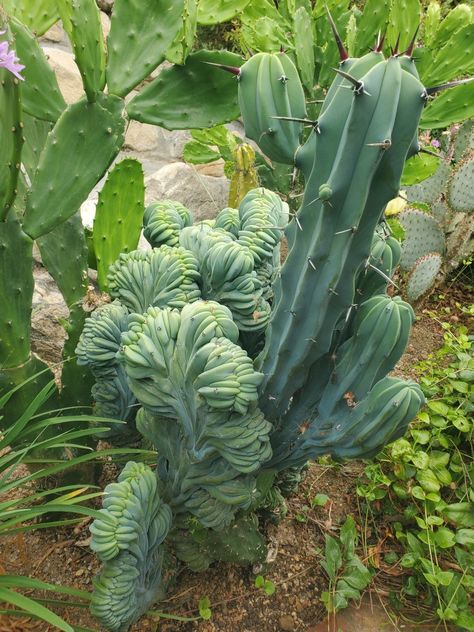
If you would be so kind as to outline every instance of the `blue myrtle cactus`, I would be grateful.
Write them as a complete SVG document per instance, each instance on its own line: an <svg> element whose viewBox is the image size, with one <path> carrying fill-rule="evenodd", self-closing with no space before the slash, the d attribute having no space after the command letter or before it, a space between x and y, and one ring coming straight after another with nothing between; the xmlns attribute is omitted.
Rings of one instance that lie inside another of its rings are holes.
<svg viewBox="0 0 474 632"><path fill-rule="evenodd" d="M97 395L119 375L127 396L117 395L116 402L134 402L136 428L159 452L156 470L130 463L121 483L106 488L106 502L92 528L92 545L105 563L94 593L92 610L110 630L126 630L158 596L173 556L200 571L216 559L245 563L265 558L265 545L258 531L257 511L278 495L278 486L288 472L293 479L308 461L324 454L340 459L369 457L403 434L424 401L418 384L388 376L404 352L415 316L410 305L387 293L391 273L400 259L400 247L383 223L384 206L397 195L405 159L419 152L416 129L429 94L436 92L421 85L412 56L414 41L407 51L384 58L381 43L361 58L350 58L340 41L341 62L316 120L308 120L298 73L285 53L255 55L239 68L229 68L238 78L239 100L247 132L272 159L297 165L306 181L300 210L290 218L287 204L264 187L249 191L237 209L224 208L213 221L193 223L191 214L178 203L164 200L147 207L143 230L153 249L125 253L109 268L108 285L113 304L98 309L84 331L78 350L80 362L91 366L97 378ZM280 265L280 243L284 235L289 245L286 260ZM122 594L135 596L120 605L114 593L119 581ZM311 126L305 144L299 145L301 124ZM121 417L126 420L131 404L126 404ZM134 473L134 484L126 482L129 470ZM148 551L153 550L153 572Z"/></svg>

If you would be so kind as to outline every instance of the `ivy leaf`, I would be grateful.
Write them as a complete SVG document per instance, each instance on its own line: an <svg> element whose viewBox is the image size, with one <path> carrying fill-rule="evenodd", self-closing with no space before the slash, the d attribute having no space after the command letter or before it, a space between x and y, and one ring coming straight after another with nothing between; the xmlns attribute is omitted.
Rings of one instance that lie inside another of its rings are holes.
<svg viewBox="0 0 474 632"><path fill-rule="evenodd" d="M434 412L442 416L446 416L449 412L449 408L447 404L443 402L438 400L433 400L435 401L428 401L427 406Z"/></svg>
<svg viewBox="0 0 474 632"><path fill-rule="evenodd" d="M474 547L474 529L459 529L456 533L455 538L457 543L463 545L470 547Z"/></svg>
<svg viewBox="0 0 474 632"><path fill-rule="evenodd" d="M265 581L263 576L258 574L255 580L255 587L258 588L262 588L264 585Z"/></svg>
<svg viewBox="0 0 474 632"><path fill-rule="evenodd" d="M210 601L208 597L204 597L199 600L198 605L199 613L202 619L207 620L211 619L212 615L212 612L210 606Z"/></svg>
<svg viewBox="0 0 474 632"><path fill-rule="evenodd" d="M329 500L328 496L324 494L316 494L318 495L314 496L310 503L313 508L318 506L322 507L326 505Z"/></svg>
<svg viewBox="0 0 474 632"><path fill-rule="evenodd" d="M456 541L455 534L449 529L445 527L440 527L433 535L435 542L437 546L444 549L449 548L455 545Z"/></svg>
<svg viewBox="0 0 474 632"><path fill-rule="evenodd" d="M466 502L461 502L448 505L442 510L442 514L451 522L461 527L470 527L474 528L474 507L472 503Z"/></svg>

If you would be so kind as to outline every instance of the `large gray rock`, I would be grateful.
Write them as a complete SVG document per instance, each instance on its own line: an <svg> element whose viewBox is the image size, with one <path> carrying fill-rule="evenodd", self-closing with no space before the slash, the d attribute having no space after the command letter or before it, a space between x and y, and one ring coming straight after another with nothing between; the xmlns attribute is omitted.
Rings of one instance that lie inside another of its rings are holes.
<svg viewBox="0 0 474 632"><path fill-rule="evenodd" d="M157 127L131 120L126 132L124 148L132 150L136 152L148 152L152 151L159 152Z"/></svg>
<svg viewBox="0 0 474 632"><path fill-rule="evenodd" d="M36 248L35 255L34 277L35 283L33 298L32 325L31 333L32 343L32 349L44 360L51 363L58 363L61 359L61 353L66 336L66 332L61 322L69 317L69 311L55 282L39 261L39 254Z"/></svg>
<svg viewBox="0 0 474 632"><path fill-rule="evenodd" d="M103 34L106 40L109 34L111 25L111 21L108 15L102 11L100 13L100 17Z"/></svg>
<svg viewBox="0 0 474 632"><path fill-rule="evenodd" d="M166 165L145 179L146 189L146 203L163 199L170 199L178 201L191 210L196 221L215 217L218 211L227 206L229 187L229 181L224 177L214 177L201 174L190 165L180 162L175 162Z"/></svg>
<svg viewBox="0 0 474 632"><path fill-rule="evenodd" d="M181 161L183 157L183 150L186 143L192 138L188 131L182 130L170 131L163 128L157 127L157 137L156 156L162 161L170 162Z"/></svg>
<svg viewBox="0 0 474 632"><path fill-rule="evenodd" d="M56 44L65 43L67 39L67 36L64 30L60 21L57 21L40 39L40 41L52 42Z"/></svg>
<svg viewBox="0 0 474 632"><path fill-rule="evenodd" d="M59 86L65 100L69 104L73 103L82 97L84 93L82 81L79 71L75 63L73 54L58 48L43 47L43 50L47 57L50 65L56 74Z"/></svg>

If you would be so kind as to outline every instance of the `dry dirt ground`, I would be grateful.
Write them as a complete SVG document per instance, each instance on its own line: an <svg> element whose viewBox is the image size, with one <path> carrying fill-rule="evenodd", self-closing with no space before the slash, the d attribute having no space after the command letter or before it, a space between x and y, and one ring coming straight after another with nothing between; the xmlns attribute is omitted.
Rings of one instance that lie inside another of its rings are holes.
<svg viewBox="0 0 474 632"><path fill-rule="evenodd" d="M205 596L211 601L212 617L209 621L182 621L145 617L133 627L133 632L192 632L277 632L281 631L332 632L436 632L436 624L412 625L408 620L418 615L429 619L430 611L423 612L423 604L408 604L403 616L388 614L388 598L391 591L399 592L401 581L398 571L379 562L376 580L362 602L345 610L336 618L326 618L324 606L320 600L321 591L327 589L327 580L320 564L325 534L334 533L349 514L360 520L355 482L364 465L354 462L342 466L313 464L298 492L288 503L288 514L280 524L267 526L267 539L277 552L275 561L262 569L244 568L222 563L216 564L204 573L196 574L184 569L178 575L166 601L159 604L160 610L174 616L198 617L198 601ZM88 590L99 565L88 547L89 535L87 521L73 528L43 529L0 542L0 572L32 576L50 582ZM412 378L414 363L424 358L441 345L443 332L439 323L422 311L435 308L441 320L469 322L459 309L459 302L474 303L473 292L452 289L439 300L439 293L416 310L419 315L406 353L396 370L398 374ZM42 622L0 615L0 632L52 632L53 628ZM369 555L381 560L393 541L389 525L376 525L376 547L359 551L362 557ZM86 609L67 608L61 612L72 624L94 630L101 630ZM254 586L256 569L274 583L277 591L271 596ZM325 493L331 500L323 507L309 508L310 500L318 493ZM366 535L370 539L374 534L369 525Z"/></svg>

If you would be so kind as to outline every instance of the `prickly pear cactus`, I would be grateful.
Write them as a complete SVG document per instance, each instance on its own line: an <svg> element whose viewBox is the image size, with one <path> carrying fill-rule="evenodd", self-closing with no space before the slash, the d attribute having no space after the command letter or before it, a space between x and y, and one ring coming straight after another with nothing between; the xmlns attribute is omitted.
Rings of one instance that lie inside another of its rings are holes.
<svg viewBox="0 0 474 632"><path fill-rule="evenodd" d="M470 212L474 211L474 155L461 162L454 171L449 184L447 194L448 203L455 212Z"/></svg>
<svg viewBox="0 0 474 632"><path fill-rule="evenodd" d="M431 253L423 256L418 259L413 266L407 282L407 296L410 301L416 301L428 291L433 285L440 270L442 263L442 256L438 253Z"/></svg>
<svg viewBox="0 0 474 632"><path fill-rule="evenodd" d="M2 231L9 247L0 252L0 267L6 268L17 243L22 261L16 268L17 285L2 283L2 303L24 308L20 318L7 327L0 346L0 367L9 373L0 377L0 382L11 385L32 372L24 368L30 360L30 332L32 272L31 251L22 246L38 241L45 264L62 291L71 315L65 325L68 337L63 356L64 362L61 406L90 405L90 381L86 369L70 361L86 316L82 306L88 284L84 233L78 213L81 205L106 172L123 145L125 130L130 118L147 119L152 116L154 122L172 129L198 127L221 123L238 117L237 90L234 80L204 62L242 64L241 57L233 53L210 51L189 54L195 30L197 6L195 1L115 0L110 35L105 42L95 0L60 0L56 1L4 0L0 9L0 39L3 52L0 73L0 94L2 159L0 163L0 221L20 221L19 235L13 233L10 226ZM128 159L114 168L100 196L90 254L98 268L99 284L106 289L108 268L120 253L136 248L143 212L143 176L139 166ZM57 80L36 38L60 18L70 40L86 94L78 102L67 105L60 93ZM180 66L171 67L125 105L124 97L164 60L171 46ZM44 368L36 358L29 367ZM107 395L109 403L113 402L113 389ZM124 384L117 382L114 387L120 391ZM147 95L154 95L150 109ZM156 109L158 89L161 106ZM19 287L23 289L21 300L17 296ZM19 339L16 353L10 353Z"/></svg>
<svg viewBox="0 0 474 632"><path fill-rule="evenodd" d="M468 120L458 129L451 130L438 168L434 174L421 182L406 188L408 202L429 204L429 211L425 212L415 209L409 209L400 214L399 219L405 231L400 266L402 270L411 272L407 279L406 292L410 300L423 296L437 282L441 281L466 258L472 254L474 247L474 237L473 222L469 214L474 208L473 184L474 180L473 131L472 120ZM441 263L438 267L439 258L434 256L435 253L441 256ZM429 255L428 261L424 258Z"/></svg>
<svg viewBox="0 0 474 632"><path fill-rule="evenodd" d="M403 242L400 263L401 270L407 271L411 269L419 258L427 254L436 252L442 255L445 249L445 237L444 232L436 220L430 215L421 211L411 209L400 214L399 220L405 231L405 237Z"/></svg>
<svg viewBox="0 0 474 632"><path fill-rule="evenodd" d="M434 174L420 183L405 188L407 198L409 202L420 202L430 204L434 203L440 196L446 185L446 181L450 173L450 166L444 162L441 162L440 166Z"/></svg>

